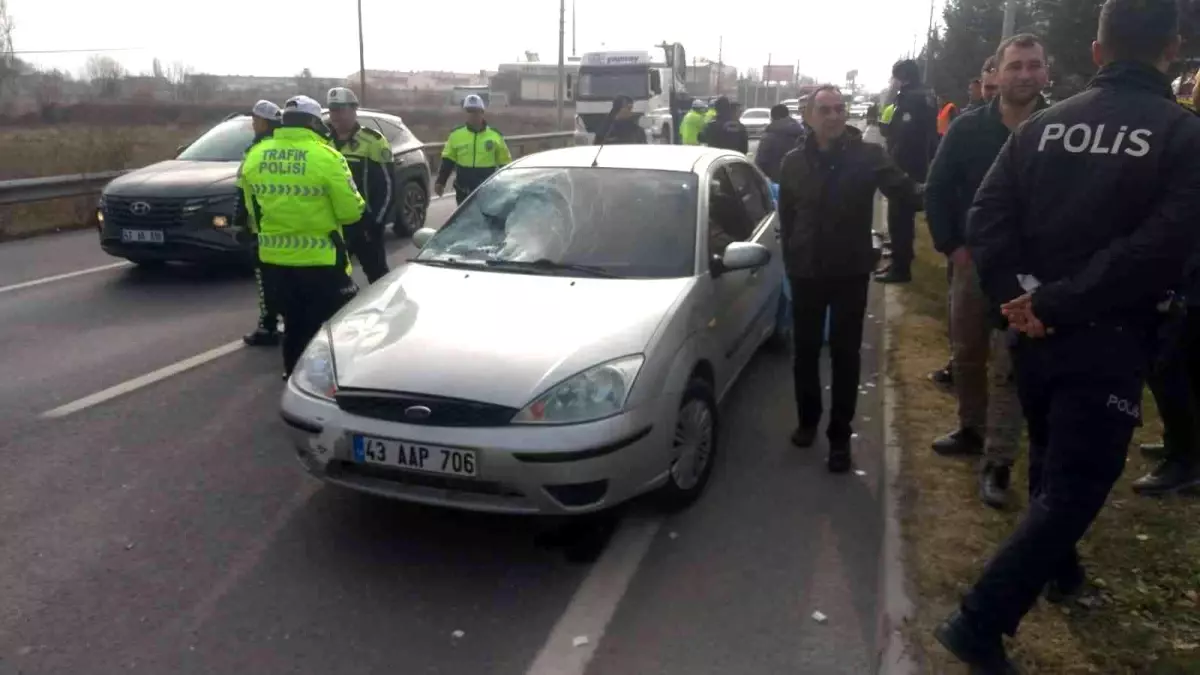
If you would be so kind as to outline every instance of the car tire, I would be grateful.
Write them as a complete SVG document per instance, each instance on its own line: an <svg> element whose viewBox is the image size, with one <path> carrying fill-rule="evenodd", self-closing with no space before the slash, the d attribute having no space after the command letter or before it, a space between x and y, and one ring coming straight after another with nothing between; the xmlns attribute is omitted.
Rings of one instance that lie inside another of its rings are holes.
<svg viewBox="0 0 1200 675"><path fill-rule="evenodd" d="M393 231L398 237L409 237L424 225L429 203L427 191L417 180L410 180L405 182L400 191L396 209L396 216Z"/></svg>
<svg viewBox="0 0 1200 675"><path fill-rule="evenodd" d="M702 495L711 477L718 448L718 409L711 385L699 378L693 378L689 383L682 399L673 437L672 459L668 470L666 483L658 489L657 498L660 508L669 512L681 511L692 505Z"/></svg>

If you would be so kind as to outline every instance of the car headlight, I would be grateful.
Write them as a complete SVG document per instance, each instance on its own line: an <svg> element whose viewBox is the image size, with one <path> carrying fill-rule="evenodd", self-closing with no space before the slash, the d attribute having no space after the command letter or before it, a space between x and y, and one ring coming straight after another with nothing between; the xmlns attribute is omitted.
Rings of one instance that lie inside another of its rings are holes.
<svg viewBox="0 0 1200 675"><path fill-rule="evenodd" d="M323 327L309 344L294 369L291 378L293 384L304 393L314 397L332 401L337 391L337 381L332 346L329 336L328 328Z"/></svg>
<svg viewBox="0 0 1200 675"><path fill-rule="evenodd" d="M622 411L644 359L643 355L638 354L619 358L596 366L563 381L537 397L514 417L513 424L567 424L587 422L611 416Z"/></svg>

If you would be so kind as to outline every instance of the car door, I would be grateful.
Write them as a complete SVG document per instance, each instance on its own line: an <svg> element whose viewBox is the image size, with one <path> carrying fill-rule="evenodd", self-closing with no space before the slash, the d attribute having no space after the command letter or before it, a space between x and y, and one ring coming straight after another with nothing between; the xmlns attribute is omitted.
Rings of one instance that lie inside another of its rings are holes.
<svg viewBox="0 0 1200 675"><path fill-rule="evenodd" d="M731 163L729 170L735 189L754 228L747 241L762 245L771 252L771 259L765 267L751 271L747 279L747 292L754 310L745 329L752 337L748 358L753 356L754 349L774 328L785 276L779 230L778 216L768 183L762 173L745 160L739 159Z"/></svg>
<svg viewBox="0 0 1200 675"><path fill-rule="evenodd" d="M714 292L712 298L712 325L720 345L720 392L731 383L746 360L744 353L751 337L747 329L752 322L753 306L754 270L739 270L716 273L711 270ZM734 160L727 160L714 166L710 175L706 232L708 260L720 259L729 243L747 241L754 233L756 223L752 221L735 186L731 171Z"/></svg>

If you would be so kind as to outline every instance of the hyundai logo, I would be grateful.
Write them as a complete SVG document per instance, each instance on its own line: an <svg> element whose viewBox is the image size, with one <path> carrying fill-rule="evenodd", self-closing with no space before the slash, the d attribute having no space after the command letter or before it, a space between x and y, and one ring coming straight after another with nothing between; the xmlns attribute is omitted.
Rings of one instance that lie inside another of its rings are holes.
<svg viewBox="0 0 1200 675"><path fill-rule="evenodd" d="M129 208L132 213L140 216L148 214L151 209L151 205L148 203L143 201L139 201L131 204Z"/></svg>
<svg viewBox="0 0 1200 675"><path fill-rule="evenodd" d="M433 412L428 407L416 405L418 406L411 406L405 409L404 414L405 417L411 420L424 420L429 418Z"/></svg>

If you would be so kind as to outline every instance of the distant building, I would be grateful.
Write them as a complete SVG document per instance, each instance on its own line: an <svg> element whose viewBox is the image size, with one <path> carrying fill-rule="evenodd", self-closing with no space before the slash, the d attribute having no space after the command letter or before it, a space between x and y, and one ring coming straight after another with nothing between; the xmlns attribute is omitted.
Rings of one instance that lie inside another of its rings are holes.
<svg viewBox="0 0 1200 675"><path fill-rule="evenodd" d="M368 89L388 91L404 91L419 90L452 92L455 87L487 85L486 71L475 73L460 73L441 71L392 71L367 69L366 76ZM360 73L356 71L345 78L347 82L357 85L360 81Z"/></svg>
<svg viewBox="0 0 1200 675"><path fill-rule="evenodd" d="M694 96L712 96L731 93L737 89L738 72L737 68L726 64L720 65L704 59L695 59L686 69L686 86L689 93Z"/></svg>
<svg viewBox="0 0 1200 675"><path fill-rule="evenodd" d="M493 93L504 93L512 104L552 104L557 101L558 63L530 62L500 64L497 73L491 78L490 88ZM564 63L564 101L573 101L574 82L578 75L579 65L578 61Z"/></svg>

